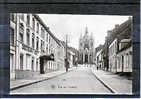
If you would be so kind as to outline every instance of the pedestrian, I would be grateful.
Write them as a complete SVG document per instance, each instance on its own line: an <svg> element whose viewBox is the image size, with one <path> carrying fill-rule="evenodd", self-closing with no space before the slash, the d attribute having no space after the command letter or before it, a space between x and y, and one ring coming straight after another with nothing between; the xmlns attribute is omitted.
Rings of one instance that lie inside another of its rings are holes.
<svg viewBox="0 0 141 99"><path fill-rule="evenodd" d="M66 72L68 72L69 64L68 60L66 58L65 61Z"/></svg>
<svg viewBox="0 0 141 99"><path fill-rule="evenodd" d="M97 69L98 71L98 67L97 65Z"/></svg>

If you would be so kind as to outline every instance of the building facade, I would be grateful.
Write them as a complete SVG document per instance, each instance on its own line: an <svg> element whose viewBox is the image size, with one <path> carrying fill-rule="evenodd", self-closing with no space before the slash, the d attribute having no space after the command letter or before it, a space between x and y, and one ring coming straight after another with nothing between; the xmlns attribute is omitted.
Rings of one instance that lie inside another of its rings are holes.
<svg viewBox="0 0 141 99"><path fill-rule="evenodd" d="M15 36L16 30L16 25L17 27L16 23L17 19L16 21L16 15L12 14L10 16L10 21L11 19L10 24L10 78L13 79L15 78L15 66L16 62L15 58L16 50L15 51L16 47L15 40L16 36L15 38L16 34Z"/></svg>
<svg viewBox="0 0 141 99"><path fill-rule="evenodd" d="M117 72L132 72L132 53L133 51L132 50L131 39L124 39L120 41L119 46L119 50L117 54Z"/></svg>
<svg viewBox="0 0 141 99"><path fill-rule="evenodd" d="M60 43L57 39L49 29L43 22L38 15L34 14L15 13L13 13L11 14L10 27L10 68L11 74L10 72L11 78L23 78L32 76L38 74L40 70L40 64L39 57L43 55L49 55L52 53L54 54L55 60L53 61L49 61L45 62L44 67L45 72L57 70L63 65L64 60L62 58L60 61L60 55L57 53L63 53L63 48Z"/></svg>
<svg viewBox="0 0 141 99"><path fill-rule="evenodd" d="M70 67L77 66L78 58L78 50L72 47L68 47L68 51L67 54L69 55L67 55L70 66Z"/></svg>
<svg viewBox="0 0 141 99"><path fill-rule="evenodd" d="M103 64L103 59L102 54L103 50L101 48L98 52L97 50L96 57L96 66L100 68L102 68Z"/></svg>
<svg viewBox="0 0 141 99"><path fill-rule="evenodd" d="M132 19L130 16L129 19L123 23L119 25L115 25L115 28L112 30L108 32L108 46L109 44L108 49L108 53L109 67L109 71L116 72L132 72L132 53L131 55L132 51L132 45L131 40L132 42L131 38L132 30L133 26Z"/></svg>
<svg viewBox="0 0 141 99"><path fill-rule="evenodd" d="M110 44L109 49L109 56L108 54L109 58L109 70L113 72L117 72L117 55L118 47L117 49L118 43L117 39L116 39Z"/></svg>
<svg viewBox="0 0 141 99"><path fill-rule="evenodd" d="M93 64L94 62L94 56L95 58L94 54L95 55L94 40L92 33L91 35L89 35L87 27L86 28L84 36L81 35L79 39L79 63L82 64Z"/></svg>

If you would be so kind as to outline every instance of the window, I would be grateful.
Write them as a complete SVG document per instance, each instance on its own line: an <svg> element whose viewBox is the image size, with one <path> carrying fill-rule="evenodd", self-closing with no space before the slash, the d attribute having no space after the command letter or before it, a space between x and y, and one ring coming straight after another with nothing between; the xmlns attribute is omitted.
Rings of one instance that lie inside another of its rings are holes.
<svg viewBox="0 0 141 99"><path fill-rule="evenodd" d="M24 14L21 14L20 18L24 21Z"/></svg>
<svg viewBox="0 0 141 99"><path fill-rule="evenodd" d="M33 17L32 21L33 19L33 25L32 23L33 27L32 25L34 31L35 29L35 19Z"/></svg>
<svg viewBox="0 0 141 99"><path fill-rule="evenodd" d="M32 63L31 68L33 72L34 70L34 57L32 57L32 60L31 65Z"/></svg>
<svg viewBox="0 0 141 99"><path fill-rule="evenodd" d="M14 23L15 21L15 16L12 12L10 15L10 21L11 19Z"/></svg>
<svg viewBox="0 0 141 99"><path fill-rule="evenodd" d="M48 32L46 35L46 40L48 43Z"/></svg>
<svg viewBox="0 0 141 99"><path fill-rule="evenodd" d="M27 25L30 25L30 15L27 15Z"/></svg>
<svg viewBox="0 0 141 99"><path fill-rule="evenodd" d="M39 33L39 23L37 23L37 33Z"/></svg>
<svg viewBox="0 0 141 99"><path fill-rule="evenodd" d="M24 33L24 26L21 22L19 26L20 30L19 28L20 32Z"/></svg>
<svg viewBox="0 0 141 99"><path fill-rule="evenodd" d="M50 42L50 35L49 37L49 44Z"/></svg>
<svg viewBox="0 0 141 99"><path fill-rule="evenodd" d="M34 50L34 34L32 32L32 47Z"/></svg>
<svg viewBox="0 0 141 99"><path fill-rule="evenodd" d="M26 70L31 70L31 64L30 55L28 54L26 54Z"/></svg>
<svg viewBox="0 0 141 99"><path fill-rule="evenodd" d="M12 28L10 28L10 44L13 45L14 45L14 29Z"/></svg>
<svg viewBox="0 0 141 99"><path fill-rule="evenodd" d="M48 55L48 44L46 47L46 52Z"/></svg>
<svg viewBox="0 0 141 99"><path fill-rule="evenodd" d="M41 40L41 51L44 51L44 41Z"/></svg>
<svg viewBox="0 0 141 99"><path fill-rule="evenodd" d="M36 71L38 71L38 59L36 59Z"/></svg>
<svg viewBox="0 0 141 99"><path fill-rule="evenodd" d="M45 34L44 36L45 32L43 28L41 28L41 29L41 36L44 40Z"/></svg>
<svg viewBox="0 0 141 99"><path fill-rule="evenodd" d="M36 46L36 50L39 50L39 38L37 36Z"/></svg>
<svg viewBox="0 0 141 99"><path fill-rule="evenodd" d="M84 49L88 49L89 51L89 45L87 43L84 45Z"/></svg>
<svg viewBox="0 0 141 99"><path fill-rule="evenodd" d="M23 37L24 31L24 27L22 23L20 23L19 28L19 39L22 43L23 41Z"/></svg>
<svg viewBox="0 0 141 99"><path fill-rule="evenodd" d="M23 34L20 33L19 35L19 39L22 43L23 41Z"/></svg>
<svg viewBox="0 0 141 99"><path fill-rule="evenodd" d="M20 54L20 70L23 70L23 54Z"/></svg>
<svg viewBox="0 0 141 99"><path fill-rule="evenodd" d="M93 47L93 42L91 42L91 47Z"/></svg>
<svg viewBox="0 0 141 99"><path fill-rule="evenodd" d="M30 46L30 31L31 30L27 29L26 33L27 45Z"/></svg>
<svg viewBox="0 0 141 99"><path fill-rule="evenodd" d="M82 47L82 43L80 43L81 48Z"/></svg>

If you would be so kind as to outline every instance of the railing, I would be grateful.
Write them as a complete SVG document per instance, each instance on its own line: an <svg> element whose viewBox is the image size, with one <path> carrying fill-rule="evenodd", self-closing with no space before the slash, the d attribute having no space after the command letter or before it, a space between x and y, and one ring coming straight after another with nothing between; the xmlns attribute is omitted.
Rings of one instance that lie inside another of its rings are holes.
<svg viewBox="0 0 141 99"><path fill-rule="evenodd" d="M33 52L33 49L30 47L24 44L22 44L22 49L23 49L29 52Z"/></svg>
<svg viewBox="0 0 141 99"><path fill-rule="evenodd" d="M29 45L22 44L22 49L23 49L36 55L40 52L39 51L28 46Z"/></svg>
<svg viewBox="0 0 141 99"><path fill-rule="evenodd" d="M36 55L40 52L37 50L35 50L34 53Z"/></svg>

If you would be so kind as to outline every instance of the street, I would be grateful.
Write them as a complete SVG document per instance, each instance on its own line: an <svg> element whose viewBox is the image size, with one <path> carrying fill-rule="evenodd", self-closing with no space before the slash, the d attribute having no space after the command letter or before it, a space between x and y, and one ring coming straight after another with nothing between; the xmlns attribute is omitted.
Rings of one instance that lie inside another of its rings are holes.
<svg viewBox="0 0 141 99"><path fill-rule="evenodd" d="M94 94L111 93L100 81L96 79L92 72L90 67L77 67L77 68L62 75L58 76L54 78L48 79L48 80L37 83L27 86L14 90L13 90L9 93L14 94Z"/></svg>

